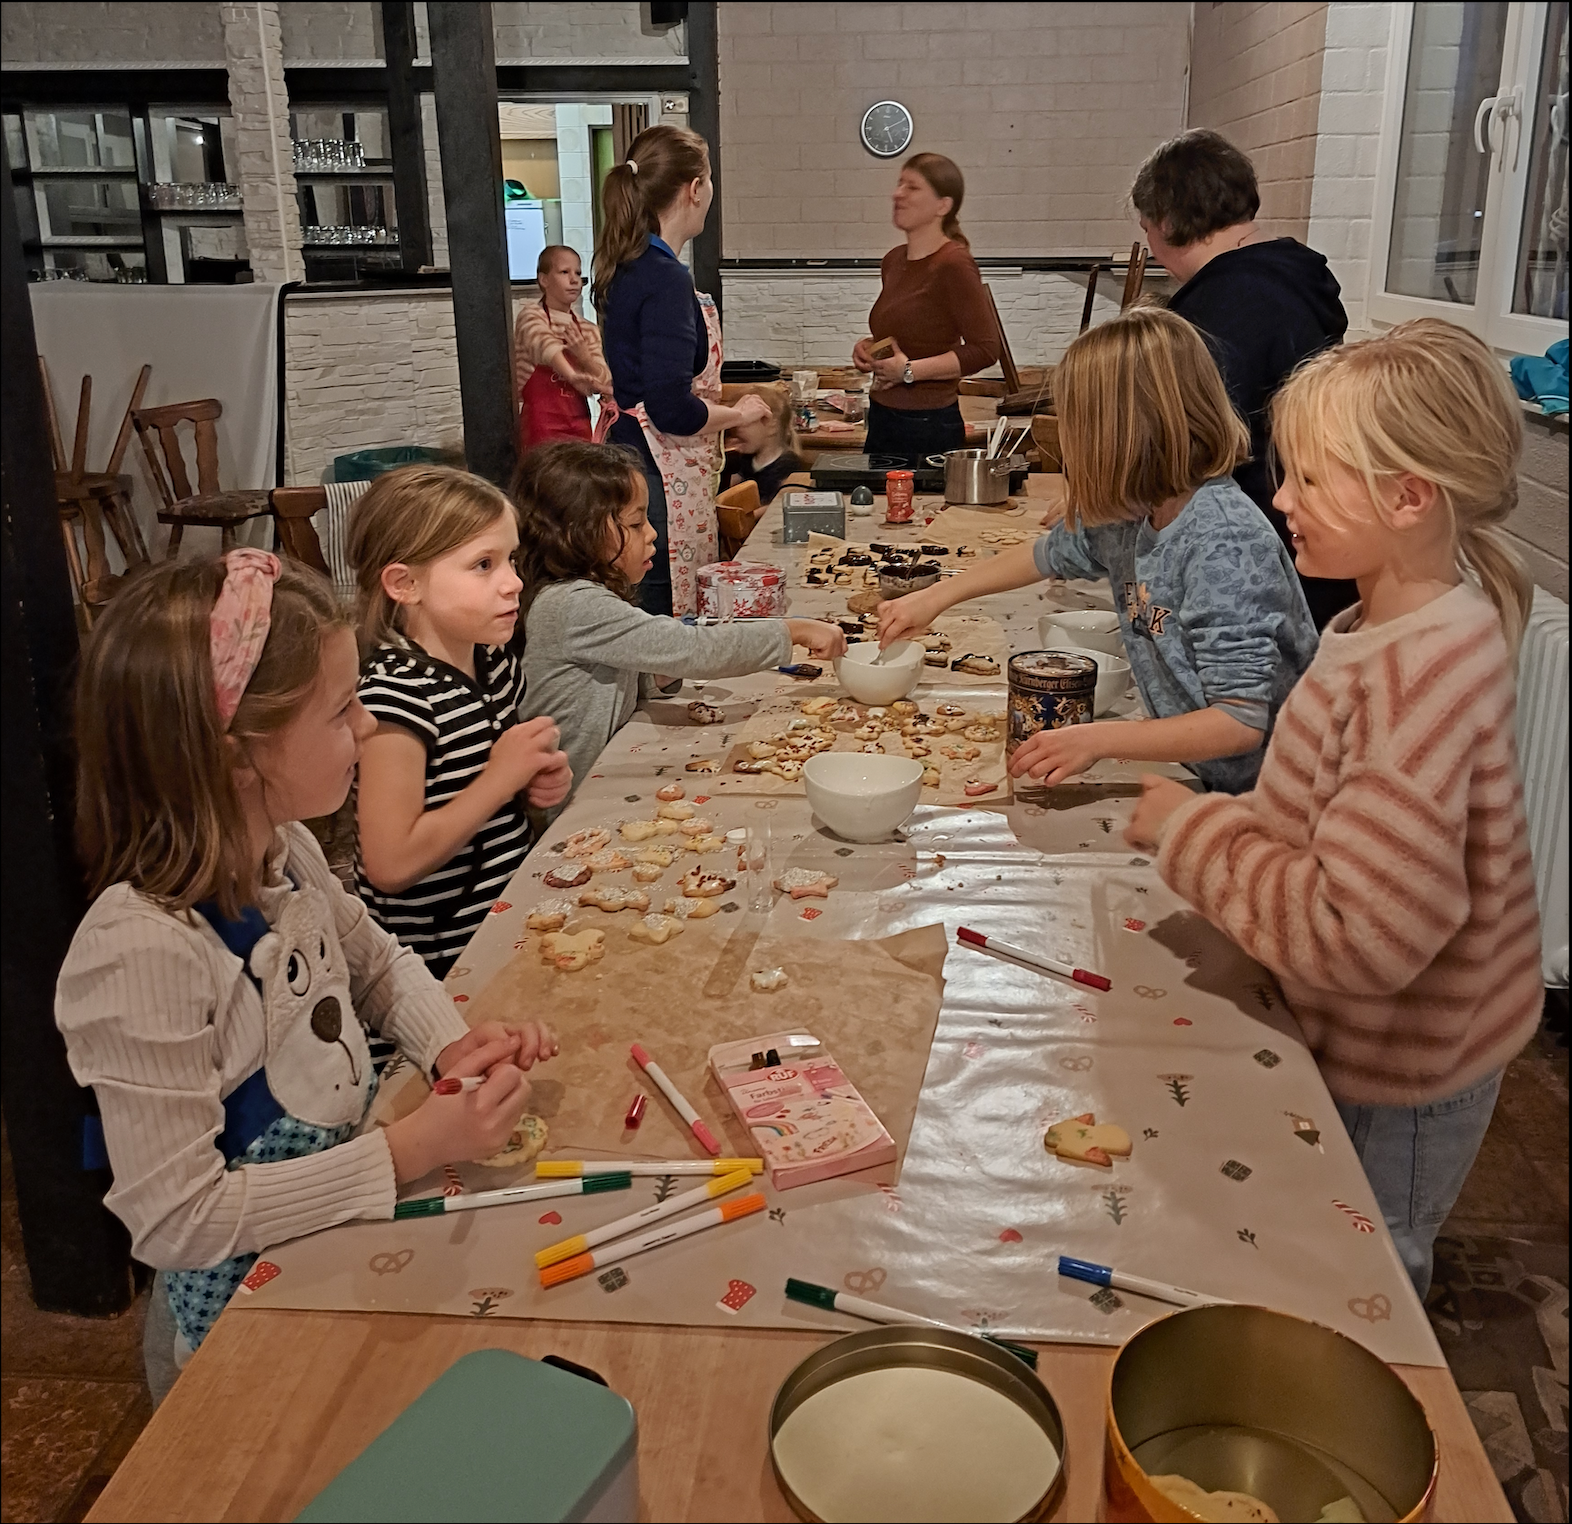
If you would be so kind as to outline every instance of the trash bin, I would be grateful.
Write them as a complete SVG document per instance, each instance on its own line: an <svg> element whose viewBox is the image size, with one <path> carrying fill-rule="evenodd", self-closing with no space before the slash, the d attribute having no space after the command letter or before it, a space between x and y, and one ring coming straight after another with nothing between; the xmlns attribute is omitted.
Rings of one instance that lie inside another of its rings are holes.
<svg viewBox="0 0 1572 1524"><path fill-rule="evenodd" d="M336 483L370 481L388 471L407 465L438 463L442 454L437 448L417 446L389 446L363 449L336 456L333 463L333 478Z"/></svg>

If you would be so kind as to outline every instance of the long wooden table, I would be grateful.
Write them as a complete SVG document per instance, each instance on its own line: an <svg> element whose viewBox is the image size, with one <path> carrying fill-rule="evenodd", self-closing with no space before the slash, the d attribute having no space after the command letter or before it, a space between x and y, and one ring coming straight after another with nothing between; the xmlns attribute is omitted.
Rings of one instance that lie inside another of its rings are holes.
<svg viewBox="0 0 1572 1524"><path fill-rule="evenodd" d="M773 1480L766 1440L767 1409L779 1384L797 1363L827 1340L819 1333L372 1313L287 1311L234 1305L225 1312L88 1517L97 1520L289 1519L454 1361L477 1348L505 1348L533 1358L555 1353L596 1370L635 1406L640 1426L641 1518L652 1520L786 1520L793 1517ZM1097 1516L1101 1486L1104 1407L1113 1348L1060 1343L1041 1345L1040 1374L1057 1399L1067 1429L1066 1491L1054 1520L1089 1520ZM1509 1520L1513 1518L1451 1375L1441 1367L1398 1366L1399 1373L1423 1404L1441 1445L1441 1477L1431 1516L1438 1520ZM754 533L766 536L779 520L776 508Z"/></svg>

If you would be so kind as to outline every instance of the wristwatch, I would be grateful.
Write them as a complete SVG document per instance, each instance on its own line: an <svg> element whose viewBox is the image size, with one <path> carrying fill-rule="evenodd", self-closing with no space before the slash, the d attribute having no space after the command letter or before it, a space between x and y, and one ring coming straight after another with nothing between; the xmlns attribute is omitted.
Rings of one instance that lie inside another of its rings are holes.
<svg viewBox="0 0 1572 1524"><path fill-rule="evenodd" d="M904 384L909 386L915 383L915 378L912 366L909 361L904 368L902 379Z"/></svg>

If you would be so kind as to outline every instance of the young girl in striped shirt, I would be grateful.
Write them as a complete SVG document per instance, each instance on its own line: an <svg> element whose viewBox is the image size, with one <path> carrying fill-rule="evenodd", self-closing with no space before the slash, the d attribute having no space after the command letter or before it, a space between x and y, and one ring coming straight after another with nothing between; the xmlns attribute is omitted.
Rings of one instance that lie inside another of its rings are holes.
<svg viewBox="0 0 1572 1524"><path fill-rule="evenodd" d="M1274 403L1274 440L1286 472L1275 503L1287 516L1303 575L1357 579L1361 602L1329 623L1314 661L1283 707L1253 793L1195 798L1170 781L1149 778L1127 836L1138 847L1157 847L1163 879L1278 976L1364 1166L1402 1259L1422 1297L1431 1281L1433 1240L1461 1190L1489 1123L1504 1068L1536 1030L1543 1000L1535 891L1514 741L1514 653L1531 597L1526 578L1498 528L1515 506L1521 416L1502 369L1482 342L1442 320L1422 319L1316 357L1296 372Z"/></svg>
<svg viewBox="0 0 1572 1524"><path fill-rule="evenodd" d="M506 1144L529 1094L522 1070L557 1051L548 1027L487 1023L470 1031L418 958L375 924L333 875L304 819L333 814L345 800L371 721L356 699L357 642L324 577L258 550L240 549L218 560L165 562L140 573L119 592L84 649L77 691L77 838L95 900L76 931L59 976L55 1012L75 1079L94 1090L113 1177L105 1203L128 1228L135 1257L159 1271L144 1338L150 1388L159 1400L267 1246L355 1219L391 1219L397 1187L450 1162L487 1157ZM422 1072L488 1078L467 1094L436 1095L388 1126L362 1128L377 1089L365 1029L392 1040Z"/></svg>
<svg viewBox="0 0 1572 1524"><path fill-rule="evenodd" d="M345 548L358 577L363 660L359 699L378 724L363 750L359 773L357 887L377 921L422 955L433 974L443 978L529 850L533 835L526 807L549 809L566 798L572 779L555 720L546 715L520 723L523 673L508 645L517 626L521 583L513 565L519 542L516 512L503 492L477 476L446 467L409 467L380 477L352 509Z"/></svg>

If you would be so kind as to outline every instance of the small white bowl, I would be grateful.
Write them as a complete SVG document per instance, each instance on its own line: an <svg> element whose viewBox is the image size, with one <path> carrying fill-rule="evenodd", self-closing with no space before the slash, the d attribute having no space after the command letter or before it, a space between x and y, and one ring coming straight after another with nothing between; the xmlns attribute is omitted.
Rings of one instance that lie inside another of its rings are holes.
<svg viewBox="0 0 1572 1524"><path fill-rule="evenodd" d="M1099 715L1106 713L1128 689L1131 679L1131 665L1125 657L1111 655L1105 651L1088 647L1067 645L1061 641L1050 649L1065 651L1091 659L1097 664L1097 675L1094 699L1094 714Z"/></svg>
<svg viewBox="0 0 1572 1524"><path fill-rule="evenodd" d="M811 809L835 835L849 841L866 843L884 840L909 817L921 798L923 764L915 759L864 753L825 752L808 759L801 774Z"/></svg>
<svg viewBox="0 0 1572 1524"><path fill-rule="evenodd" d="M1067 642L1076 647L1104 651L1111 655L1124 657L1124 648L1119 618L1115 612L1093 611L1066 611L1043 616L1039 622L1039 636L1045 648L1056 649Z"/></svg>
<svg viewBox="0 0 1572 1524"><path fill-rule="evenodd" d="M836 678L853 700L862 704L883 705L905 697L916 687L922 673L923 649L913 642L897 641L885 649L883 662L875 664L881 650L875 641L866 641L850 646L845 656L835 659Z"/></svg>

